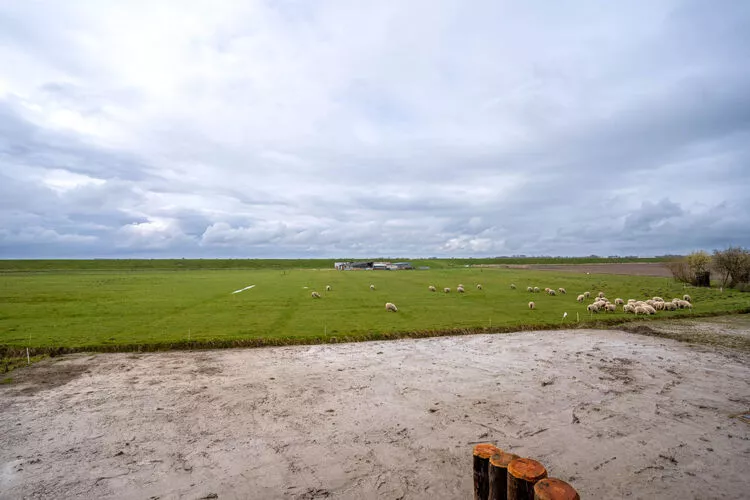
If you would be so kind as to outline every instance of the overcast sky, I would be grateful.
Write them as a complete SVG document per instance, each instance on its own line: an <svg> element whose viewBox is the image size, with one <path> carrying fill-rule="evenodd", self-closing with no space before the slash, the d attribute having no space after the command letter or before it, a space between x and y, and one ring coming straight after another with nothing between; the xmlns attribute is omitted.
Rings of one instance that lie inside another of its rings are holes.
<svg viewBox="0 0 750 500"><path fill-rule="evenodd" d="M750 1L643 1L613 2L377 0L159 1L0 1L0 257L318 257L556 255L656 255L750 243Z"/></svg>

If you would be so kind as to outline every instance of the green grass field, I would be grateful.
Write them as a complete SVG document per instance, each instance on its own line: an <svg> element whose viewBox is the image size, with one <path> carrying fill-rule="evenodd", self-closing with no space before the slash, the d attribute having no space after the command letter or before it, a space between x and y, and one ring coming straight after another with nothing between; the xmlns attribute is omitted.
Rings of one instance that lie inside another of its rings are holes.
<svg viewBox="0 0 750 500"><path fill-rule="evenodd" d="M180 347L191 343L196 346L254 345L351 340L486 329L535 328L560 325L564 311L568 313L567 324L575 324L577 312L582 322L625 319L624 313L590 315L575 299L578 293L604 291L612 301L615 297L643 299L656 295L669 299L686 293L682 285L665 278L608 275L593 275L508 269L454 268L422 271L366 271L344 272L329 270L191 270L182 272L145 270L18 272L0 274L0 345L7 354L31 346L34 353L59 348L67 350L130 350L142 345L149 349ZM712 289L687 289L695 301L695 311L660 312L660 318L742 310L750 307L750 294ZM569 294L554 296L527 293L526 286L565 287ZM450 294L428 292L429 285L453 288ZM383 305L389 300L399 306L399 313L387 313ZM457 283L466 285L466 294L455 293ZM252 284L256 287L238 294L230 292ZM318 301L310 297L314 289L323 296ZM536 310L528 310L529 299L536 301ZM324 292L327 284L332 286L332 292ZM478 291L475 283L481 283L484 288Z"/></svg>

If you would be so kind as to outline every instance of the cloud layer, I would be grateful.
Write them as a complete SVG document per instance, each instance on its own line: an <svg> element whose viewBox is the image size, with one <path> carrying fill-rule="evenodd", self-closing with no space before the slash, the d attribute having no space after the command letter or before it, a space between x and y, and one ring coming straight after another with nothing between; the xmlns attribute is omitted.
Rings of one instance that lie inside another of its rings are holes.
<svg viewBox="0 0 750 500"><path fill-rule="evenodd" d="M546 255L649 255L750 244L750 32L750 6L742 2L635 2L614 6L588 1L565 6L541 2L452 1L376 2L326 1L126 2L80 0L43 5L15 1L0 8L0 257L304 257Z"/></svg>

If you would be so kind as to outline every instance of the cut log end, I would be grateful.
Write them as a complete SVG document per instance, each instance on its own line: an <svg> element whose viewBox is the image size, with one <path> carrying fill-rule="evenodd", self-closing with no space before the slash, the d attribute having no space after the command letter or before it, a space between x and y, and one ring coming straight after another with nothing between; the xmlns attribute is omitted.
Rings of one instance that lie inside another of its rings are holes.
<svg viewBox="0 0 750 500"><path fill-rule="evenodd" d="M490 465L497 467L506 468L511 461L521 457L511 453L501 452L493 455L490 459Z"/></svg>
<svg viewBox="0 0 750 500"><path fill-rule="evenodd" d="M473 455L480 458L484 459L488 459L494 455L503 452L494 445L487 443L482 443L474 446Z"/></svg>
<svg viewBox="0 0 750 500"><path fill-rule="evenodd" d="M539 462L535 460L527 458L518 458L508 463L508 473L518 479L530 482L536 482L547 477L547 472L544 466Z"/></svg>
<svg viewBox="0 0 750 500"><path fill-rule="evenodd" d="M537 482L534 487L534 500L580 500L580 496L572 486L566 482L555 478L546 478Z"/></svg>

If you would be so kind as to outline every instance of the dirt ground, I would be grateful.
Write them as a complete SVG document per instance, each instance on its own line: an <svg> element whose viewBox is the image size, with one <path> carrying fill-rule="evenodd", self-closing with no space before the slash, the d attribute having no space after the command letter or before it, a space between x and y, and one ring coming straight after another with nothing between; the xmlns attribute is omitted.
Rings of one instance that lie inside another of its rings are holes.
<svg viewBox="0 0 750 500"><path fill-rule="evenodd" d="M639 276L673 277L671 273L663 263L647 263L613 263L591 264L531 264L509 265L480 265L475 267L503 267L517 269L526 269L559 271L575 273L608 274L613 274Z"/></svg>
<svg viewBox="0 0 750 500"><path fill-rule="evenodd" d="M542 461L553 476L572 482L584 498L746 498L750 485L750 425L743 415L750 413L750 352L738 349L702 345L614 330L572 330L278 348L143 354L76 355L50 359L12 373L14 382L0 385L0 498L128 498L139 499L410 498L455 499L472 497L471 449L475 442L492 442L507 450ZM720 335L747 335L750 330L735 321L705 320Z"/></svg>

